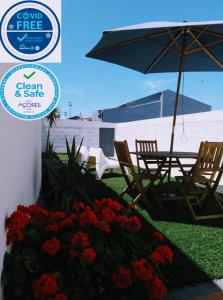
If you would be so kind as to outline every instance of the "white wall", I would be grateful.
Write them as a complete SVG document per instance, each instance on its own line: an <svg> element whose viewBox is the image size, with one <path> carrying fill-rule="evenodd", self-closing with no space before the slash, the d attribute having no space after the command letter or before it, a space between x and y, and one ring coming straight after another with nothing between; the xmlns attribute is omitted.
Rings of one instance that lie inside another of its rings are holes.
<svg viewBox="0 0 223 300"><path fill-rule="evenodd" d="M66 152L65 135L70 143L72 141L74 136L78 145L83 137L83 145L86 145L88 148L93 147L99 147L99 128L114 128L115 124L99 122L93 122L70 120L58 120L56 124L50 131L50 140L54 145L54 150L59 153ZM48 125L45 120L42 125L43 139L42 150L45 151Z"/></svg>
<svg viewBox="0 0 223 300"><path fill-rule="evenodd" d="M23 204L25 205L33 202L37 199L39 192L41 180L41 121L30 122L18 120L11 116L4 110L0 103L0 271L1 273L3 256L6 249L5 244L5 221L7 216L13 211L14 211L18 204ZM0 78L2 76L9 66L7 65L0 65Z"/></svg>

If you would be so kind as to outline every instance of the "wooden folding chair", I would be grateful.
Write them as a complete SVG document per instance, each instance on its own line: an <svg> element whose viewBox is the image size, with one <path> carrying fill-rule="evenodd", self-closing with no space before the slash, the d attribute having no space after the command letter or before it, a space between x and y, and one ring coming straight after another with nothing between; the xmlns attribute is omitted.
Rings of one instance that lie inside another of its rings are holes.
<svg viewBox="0 0 223 300"><path fill-rule="evenodd" d="M126 140L122 141L114 141L114 144L117 156L120 166L123 175L127 185L126 187L120 195L119 198L123 197L124 193L128 193L131 195L135 193L138 195L134 198L133 203L134 203L139 200L142 196L141 197L141 193L143 190L143 186L142 182L143 176L139 175L141 174L136 173L134 165L133 165L129 150L128 145Z"/></svg>
<svg viewBox="0 0 223 300"><path fill-rule="evenodd" d="M154 152L158 151L157 142L156 140L137 140L137 139L135 140L136 152ZM137 160L137 164L138 170L139 173L143 173L145 170L140 166L140 162L145 162L141 157L141 156L137 154L136 156ZM157 164L157 160L147 160L145 166L147 171L149 171L149 165L152 164Z"/></svg>
<svg viewBox="0 0 223 300"><path fill-rule="evenodd" d="M222 175L223 171L223 165L222 161L223 153L223 143L215 142L202 142L200 145L197 161L196 162L190 173L185 176L177 176L176 179L183 185L180 185L181 191L183 193L182 197L185 201L188 206L190 211L192 215L195 220L200 220L216 218L223 217L223 208L220 197L216 191ZM216 202L222 213L202 215L197 215L195 211L194 206L203 207L208 197L213 198Z"/></svg>
<svg viewBox="0 0 223 300"><path fill-rule="evenodd" d="M148 178L153 179L154 175L157 171L161 162L160 160L154 159L146 159L146 160L141 158L140 155L137 155L137 163L138 171L140 174L146 172L148 177ZM157 140L135 140L136 152L156 152L158 151L158 147ZM169 164L168 166L166 162L161 170L165 172L162 175L161 171L159 175L158 173L158 178L162 183L169 170ZM143 160L146 169L143 169L140 165L141 160L142 162Z"/></svg>

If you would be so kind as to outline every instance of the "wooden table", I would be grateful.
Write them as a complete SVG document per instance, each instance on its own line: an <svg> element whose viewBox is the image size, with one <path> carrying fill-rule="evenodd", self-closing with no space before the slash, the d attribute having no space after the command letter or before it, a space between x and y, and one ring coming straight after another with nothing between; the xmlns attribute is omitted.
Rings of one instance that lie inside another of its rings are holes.
<svg viewBox="0 0 223 300"><path fill-rule="evenodd" d="M164 151L144 152L137 152L133 151L135 152L130 152L130 154L140 156L146 165L146 161L152 159L150 160L155 160L159 161L157 170L155 173L153 178L147 186L146 185L140 195L143 199L148 190L154 185L156 180L159 178L159 173L160 175L163 168L165 164L166 165L170 159L171 157L171 160L174 160L174 164L171 164L171 168L174 167L179 167L183 174L187 174L186 173L183 167L188 166L190 165L181 164L180 159L197 159L198 155L198 153L194 152L178 152L180 151L170 153L170 151Z"/></svg>
<svg viewBox="0 0 223 300"><path fill-rule="evenodd" d="M130 152L130 154L137 155L141 157L144 161L146 165L146 160L152 159L160 162L160 172L163 167L164 163L166 163L170 158L175 160L176 164L175 162L171 167L179 167L184 175L185 173L183 166L180 161L180 159L197 159L198 155L198 153L194 152L172 152L172 154L171 155L170 151L155 151L153 152Z"/></svg>

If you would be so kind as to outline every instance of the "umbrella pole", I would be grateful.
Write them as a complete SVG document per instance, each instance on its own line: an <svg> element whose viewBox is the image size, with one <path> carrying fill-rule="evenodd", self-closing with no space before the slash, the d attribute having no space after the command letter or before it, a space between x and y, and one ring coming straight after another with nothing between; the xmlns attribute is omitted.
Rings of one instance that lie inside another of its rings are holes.
<svg viewBox="0 0 223 300"><path fill-rule="evenodd" d="M179 99L180 90L182 75L184 63L185 47L186 35L186 31L184 30L183 42L180 56L179 69L178 76L177 89L176 94L174 111L172 128L171 139L170 150L170 154L174 153L173 152L174 141L175 135L175 130L177 114ZM171 176L171 172L172 156L170 155L169 163L168 178L168 195L169 193L169 185Z"/></svg>

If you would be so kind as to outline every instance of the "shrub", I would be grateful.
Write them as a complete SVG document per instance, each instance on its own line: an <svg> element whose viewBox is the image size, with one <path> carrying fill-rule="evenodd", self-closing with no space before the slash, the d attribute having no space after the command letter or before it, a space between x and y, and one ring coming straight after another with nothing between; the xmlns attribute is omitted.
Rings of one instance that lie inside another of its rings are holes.
<svg viewBox="0 0 223 300"><path fill-rule="evenodd" d="M91 300L100 299L134 300L139 299L162 300L167 292L163 282L162 271L165 265L172 262L173 254L169 247L163 244L163 237L159 232L155 232L152 239L146 243L138 236L141 229L141 222L130 210L126 210L120 203L111 199L95 200L90 207L82 202L77 202L73 205L72 212L68 215L61 211L50 212L36 205L32 205L28 207L21 206L7 219L7 245L12 245L10 252L5 254L2 282L6 300L30 300L34 299L45 300Z"/></svg>

